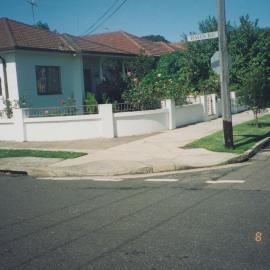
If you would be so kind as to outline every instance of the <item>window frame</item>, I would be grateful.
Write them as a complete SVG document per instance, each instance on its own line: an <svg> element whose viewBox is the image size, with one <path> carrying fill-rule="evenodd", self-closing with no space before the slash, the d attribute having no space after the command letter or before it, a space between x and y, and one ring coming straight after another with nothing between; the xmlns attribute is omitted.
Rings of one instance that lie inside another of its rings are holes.
<svg viewBox="0 0 270 270"><path fill-rule="evenodd" d="M3 95L2 82L2 78L0 76L0 97L4 96Z"/></svg>
<svg viewBox="0 0 270 270"><path fill-rule="evenodd" d="M49 65L51 66L43 65L37 65L35 66L36 80L37 93L39 96L56 95L62 95L62 89L61 72L61 67L59 66L55 66ZM48 82L48 70L50 69L53 68L57 70L58 78L58 87L57 92L49 92L48 84L49 85L51 84L49 83ZM44 93L41 92L39 88L39 70L40 68L45 69L45 79L46 77L45 89Z"/></svg>

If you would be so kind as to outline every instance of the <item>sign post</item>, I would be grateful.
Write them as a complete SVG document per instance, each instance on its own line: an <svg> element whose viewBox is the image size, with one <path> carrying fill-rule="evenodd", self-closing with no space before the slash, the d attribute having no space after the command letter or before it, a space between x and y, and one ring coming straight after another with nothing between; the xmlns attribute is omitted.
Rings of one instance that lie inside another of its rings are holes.
<svg viewBox="0 0 270 270"><path fill-rule="evenodd" d="M217 38L219 39L219 51L215 53L211 59L211 65L214 71L220 76L221 88L222 109L223 121L224 143L227 148L234 148L233 137L233 132L231 110L230 97L229 86L229 57L227 47L226 31L225 8L225 0L217 0L217 9L218 27L218 31L214 32L203 33L187 36L187 41L191 42L196 41Z"/></svg>
<svg viewBox="0 0 270 270"><path fill-rule="evenodd" d="M220 54L219 58L220 64L220 71L221 93L222 106L223 118L223 123L224 141L226 148L234 148L233 137L232 118L231 113L230 94L228 85L229 83L229 64L228 57L227 42L225 28L226 28L225 13L225 0L217 0L218 18L218 23L219 45L219 50Z"/></svg>
<svg viewBox="0 0 270 270"><path fill-rule="evenodd" d="M211 66L213 71L218 75L220 75L221 71L220 73L220 55L219 51L216 51L211 58Z"/></svg>

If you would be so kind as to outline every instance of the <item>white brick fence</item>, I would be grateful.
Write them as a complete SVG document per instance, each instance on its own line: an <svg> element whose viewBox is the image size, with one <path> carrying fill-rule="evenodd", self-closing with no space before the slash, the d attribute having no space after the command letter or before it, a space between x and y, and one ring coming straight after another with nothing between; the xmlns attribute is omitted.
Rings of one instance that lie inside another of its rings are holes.
<svg viewBox="0 0 270 270"><path fill-rule="evenodd" d="M94 114L86 115L58 116L46 117L28 117L24 109L13 109L13 118L0 118L0 140L13 141L49 141L72 140L96 138L109 138L144 134L158 132L186 125L209 120L214 119L220 116L221 108L220 102L215 95L210 95L206 96L201 96L196 103L188 105L176 106L174 100L165 100L161 102L161 108L152 110L143 111L121 112L113 113L113 109L112 104L106 104L98 105L98 113ZM238 106L234 95L232 95L232 111L235 113L245 109Z"/></svg>

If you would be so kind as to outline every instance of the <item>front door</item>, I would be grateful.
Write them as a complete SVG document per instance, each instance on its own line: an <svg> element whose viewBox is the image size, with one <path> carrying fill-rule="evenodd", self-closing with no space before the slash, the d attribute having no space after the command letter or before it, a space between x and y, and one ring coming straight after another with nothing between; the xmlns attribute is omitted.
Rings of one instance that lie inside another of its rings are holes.
<svg viewBox="0 0 270 270"><path fill-rule="evenodd" d="M85 95L86 97L87 93L91 92L93 91L92 86L92 76L91 69L87 68L89 69L84 69L84 83Z"/></svg>

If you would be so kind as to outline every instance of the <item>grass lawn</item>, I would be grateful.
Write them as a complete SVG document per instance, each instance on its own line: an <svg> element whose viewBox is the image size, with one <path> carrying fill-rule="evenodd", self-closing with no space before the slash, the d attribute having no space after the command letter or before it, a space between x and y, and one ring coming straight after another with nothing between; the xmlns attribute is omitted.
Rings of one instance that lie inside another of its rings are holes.
<svg viewBox="0 0 270 270"><path fill-rule="evenodd" d="M56 158L69 159L76 158L87 154L85 153L75 152L55 151L50 151L21 149L0 149L0 158L19 157L33 157L52 158Z"/></svg>
<svg viewBox="0 0 270 270"><path fill-rule="evenodd" d="M252 120L235 126L233 128L234 141L235 149L229 149L224 147L223 131L220 131L200 139L193 142L185 146L184 148L204 148L212 151L219 152L227 152L240 154L248 150L253 146L259 141L268 136L270 136L270 116L269 114L260 118L260 126L258 129Z"/></svg>

